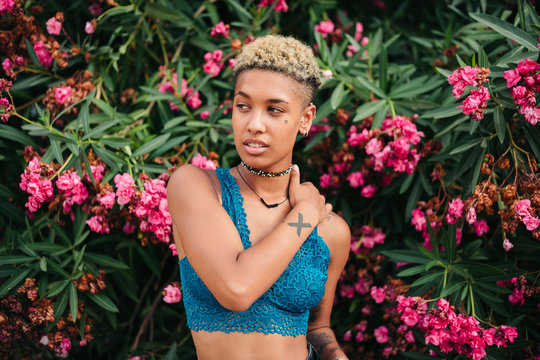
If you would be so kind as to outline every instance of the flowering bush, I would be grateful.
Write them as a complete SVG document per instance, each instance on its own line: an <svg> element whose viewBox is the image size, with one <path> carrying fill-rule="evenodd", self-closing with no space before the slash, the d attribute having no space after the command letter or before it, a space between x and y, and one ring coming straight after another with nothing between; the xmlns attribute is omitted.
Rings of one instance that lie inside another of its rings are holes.
<svg viewBox="0 0 540 360"><path fill-rule="evenodd" d="M208 170L237 164L231 132L232 68L240 48L264 32L292 33L312 45L321 69L322 88L316 98L317 118L307 139L299 140L295 158L307 180L314 181L352 228L351 254L338 286L333 315L334 328L351 359L410 358L535 358L538 354L538 290L540 222L540 185L537 162L540 157L539 111L535 99L540 87L537 32L538 14L528 1L519 1L515 10L502 1L489 2L480 12L469 3L449 7L438 1L418 8L397 1L339 4L300 0L224 1L90 1L87 5L60 8L58 2L0 1L0 158L3 179L0 186L0 358L29 358L37 354L79 358L196 358L181 303L182 296L165 188L171 171L187 162ZM422 29L441 29L428 32L408 29L406 23L420 23Z"/></svg>

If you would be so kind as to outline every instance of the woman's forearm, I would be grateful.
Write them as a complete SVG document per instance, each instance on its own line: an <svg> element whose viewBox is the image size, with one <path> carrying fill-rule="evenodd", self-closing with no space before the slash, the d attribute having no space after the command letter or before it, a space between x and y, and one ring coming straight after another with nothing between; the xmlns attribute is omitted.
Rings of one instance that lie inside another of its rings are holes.
<svg viewBox="0 0 540 360"><path fill-rule="evenodd" d="M323 327L311 331L307 333L307 340L315 349L319 353L321 360L335 360L333 359L347 360L348 358L343 351L338 343L334 333L329 327Z"/></svg>

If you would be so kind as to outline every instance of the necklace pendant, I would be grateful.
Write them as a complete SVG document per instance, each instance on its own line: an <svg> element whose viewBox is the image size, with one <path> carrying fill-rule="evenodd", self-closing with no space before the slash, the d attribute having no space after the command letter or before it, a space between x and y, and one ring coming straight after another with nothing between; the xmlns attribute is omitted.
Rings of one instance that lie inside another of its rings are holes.
<svg viewBox="0 0 540 360"><path fill-rule="evenodd" d="M278 206L279 204L280 203L268 204L266 203L263 198L260 198L261 202L268 208L274 208Z"/></svg>

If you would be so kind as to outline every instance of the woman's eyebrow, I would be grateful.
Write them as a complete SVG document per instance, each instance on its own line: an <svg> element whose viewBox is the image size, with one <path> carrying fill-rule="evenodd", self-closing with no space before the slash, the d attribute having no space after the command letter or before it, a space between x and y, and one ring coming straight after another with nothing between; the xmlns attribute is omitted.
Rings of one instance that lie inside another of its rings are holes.
<svg viewBox="0 0 540 360"><path fill-rule="evenodd" d="M266 102L271 103L284 103L289 104L289 102L285 100L277 98L270 98L272 99L267 99ZM251 99L251 98L249 95L242 91L239 91L234 95L237 96L239 95L246 98Z"/></svg>

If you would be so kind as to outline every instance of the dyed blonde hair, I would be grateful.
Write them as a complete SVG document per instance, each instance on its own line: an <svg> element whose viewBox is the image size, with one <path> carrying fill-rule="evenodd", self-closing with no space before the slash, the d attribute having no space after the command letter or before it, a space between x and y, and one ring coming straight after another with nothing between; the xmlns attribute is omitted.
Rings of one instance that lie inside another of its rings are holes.
<svg viewBox="0 0 540 360"><path fill-rule="evenodd" d="M241 52L236 59L236 62L233 73L236 82L240 74L244 71L252 69L258 69L276 71L292 78L302 85L302 91L306 106L312 101L316 91L321 84L320 75L320 70L313 54L312 49L300 41L292 37L287 37L279 35L267 35L258 38L243 47Z"/></svg>

